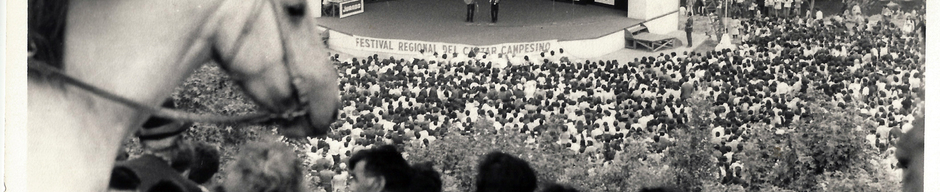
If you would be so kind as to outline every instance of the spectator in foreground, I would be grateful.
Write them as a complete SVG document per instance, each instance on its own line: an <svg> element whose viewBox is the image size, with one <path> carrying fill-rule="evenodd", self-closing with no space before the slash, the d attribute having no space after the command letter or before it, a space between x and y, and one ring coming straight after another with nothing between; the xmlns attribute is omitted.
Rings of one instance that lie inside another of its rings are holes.
<svg viewBox="0 0 940 192"><path fill-rule="evenodd" d="M182 174L188 169L192 161L194 154L191 144L181 138L181 134L191 127L193 123L186 123L158 117L152 117L145 121L141 128L136 134L139 139L145 154L151 154L164 159L176 170ZM173 109L176 108L175 103L171 100L167 100L161 107Z"/></svg>
<svg viewBox="0 0 940 192"><path fill-rule="evenodd" d="M924 175L924 133L925 129L923 116L918 113L914 124L914 128L903 135L897 144L898 148L895 157L897 158L899 166L905 170L902 173L902 183L903 191L923 191L924 181L923 179Z"/></svg>
<svg viewBox="0 0 940 192"><path fill-rule="evenodd" d="M352 190L358 192L441 192L441 185L440 174L433 170L430 164L419 164L412 168L397 149L391 145L384 145L376 148L361 150L352 155L349 160L350 170L353 176L352 183Z"/></svg>
<svg viewBox="0 0 940 192"><path fill-rule="evenodd" d="M654 188L644 188L639 191L641 192L677 192L680 190L669 187L656 187Z"/></svg>
<svg viewBox="0 0 940 192"><path fill-rule="evenodd" d="M429 162L417 164L412 166L415 173L415 175L412 181L412 185L410 187L410 192L442 192L442 182L440 173L433 169L433 165Z"/></svg>
<svg viewBox="0 0 940 192"><path fill-rule="evenodd" d="M220 153L218 149L206 143L199 142L193 145L195 153L192 163L187 176L189 179L199 184L204 185L208 183L219 170L220 166Z"/></svg>
<svg viewBox="0 0 940 192"><path fill-rule="evenodd" d="M190 142L181 138L180 134L188 129L192 124L156 117L146 120L136 135L140 140L141 146L144 150L144 155L128 160L129 155L122 149L112 172L109 190L163 191L174 189L171 191L208 191L186 177L196 172L197 177L203 177L210 178L214 172L208 173L202 167L194 167L194 162L199 155ZM176 108L172 100L167 100L162 106L168 108ZM210 176L201 176L207 173Z"/></svg>
<svg viewBox="0 0 940 192"><path fill-rule="evenodd" d="M109 190L114 191L159 191L159 189L166 189L170 184L175 191L196 192L203 191L195 182L191 181L184 177L163 158L152 154L146 154L139 157L126 161L116 163L112 173L109 185Z"/></svg>
<svg viewBox="0 0 940 192"><path fill-rule="evenodd" d="M529 166L528 162L508 154L500 152L491 152L485 155L479 166L479 172L477 176L476 186L477 192L534 192L537 186L537 179L534 170Z"/></svg>
<svg viewBox="0 0 940 192"><path fill-rule="evenodd" d="M300 161L293 150L285 144L271 140L264 142L253 142L242 147L235 162L228 167L223 183L214 190L220 192L299 192L306 191L303 180L304 178Z"/></svg>
<svg viewBox="0 0 940 192"><path fill-rule="evenodd" d="M563 185L555 183L554 183L552 184L551 184L547 187L541 192L578 192L578 190L570 186Z"/></svg>

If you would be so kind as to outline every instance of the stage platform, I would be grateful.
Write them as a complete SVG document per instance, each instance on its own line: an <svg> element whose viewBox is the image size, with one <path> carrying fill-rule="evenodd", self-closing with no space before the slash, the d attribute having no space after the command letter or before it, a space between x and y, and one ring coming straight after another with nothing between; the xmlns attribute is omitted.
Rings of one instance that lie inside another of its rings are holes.
<svg viewBox="0 0 940 192"><path fill-rule="evenodd" d="M593 4L583 5L545 0L503 0L499 5L498 23L490 23L490 6L487 0L478 0L479 6L476 11L474 23L464 22L466 17L466 6L462 0L396 0L365 4L365 12L345 18L327 17L318 18L319 25L329 29L348 34L375 38L413 40L454 43L470 45L487 45L518 42L529 42L555 39L561 41L588 39L597 38L643 22L642 20L627 18L625 11Z"/></svg>

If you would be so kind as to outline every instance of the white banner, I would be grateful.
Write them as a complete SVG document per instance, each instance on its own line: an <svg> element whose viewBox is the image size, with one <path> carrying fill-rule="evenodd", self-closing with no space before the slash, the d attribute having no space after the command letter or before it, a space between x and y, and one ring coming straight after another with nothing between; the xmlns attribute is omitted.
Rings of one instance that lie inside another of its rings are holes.
<svg viewBox="0 0 940 192"><path fill-rule="evenodd" d="M389 39L385 39L357 36L353 36L353 48L364 51L370 51L399 54L411 54L418 53L423 50L428 53L432 53L436 52L440 54L456 52L462 54L466 54L475 48L479 48L479 52L484 52L490 54L513 54L520 55L534 53L548 52L552 50L557 50L559 47L557 40L538 41L534 42L508 43L493 45L481 46L447 43L430 42L406 40Z"/></svg>

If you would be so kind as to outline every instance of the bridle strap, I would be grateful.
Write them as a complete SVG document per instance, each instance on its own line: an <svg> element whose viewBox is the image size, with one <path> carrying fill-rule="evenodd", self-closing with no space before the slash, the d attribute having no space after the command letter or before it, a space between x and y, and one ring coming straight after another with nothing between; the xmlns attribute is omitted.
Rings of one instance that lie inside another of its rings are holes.
<svg viewBox="0 0 940 192"><path fill-rule="evenodd" d="M73 85L109 100L117 102L143 112L151 114L153 116L185 122L218 123L259 123L275 119L291 119L302 115L306 113L305 111L289 110L286 112L278 114L272 113L254 113L242 115L229 116L206 114L199 114L172 109L150 106L107 91L94 86L68 75L60 69L51 66L47 63L31 58L28 59L28 69L39 73L44 77L56 77L61 79L65 83ZM253 6L252 12L235 42L234 51L239 51L243 41L242 39L256 19L258 14L260 14L260 7L265 5L263 3ZM294 98L298 98L295 82L293 79L293 74L289 72L291 79L290 84ZM281 29L281 19L277 18L278 28L283 43L286 43L283 32ZM284 62L288 62L287 52L284 52ZM275 7L275 13L278 13ZM289 63L287 68L290 69ZM287 47L283 47L287 51Z"/></svg>
<svg viewBox="0 0 940 192"><path fill-rule="evenodd" d="M34 70L48 77L58 77L64 82L75 86L109 100L114 101L141 111L152 114L154 116L186 122L219 123L260 123L275 118L290 117L290 114L255 113L251 114L232 116L226 116L199 114L171 109L154 107L140 103L104 90L84 82L68 75L60 70L40 61L31 61L27 62L29 70Z"/></svg>
<svg viewBox="0 0 940 192"><path fill-rule="evenodd" d="M289 85L291 89L291 96L300 107L299 111L295 113L307 113L303 110L303 106L307 104L307 99L303 97L304 93L300 93L297 84L303 83L306 80L297 75L296 75L294 70L290 70L292 69L293 60L291 56L294 54L293 50L287 47L287 43L295 42L291 39L288 39L289 36L284 33L284 22L290 18L282 18L288 14L283 14L283 9L278 9L278 6L272 1L272 10L275 15L276 25L281 42L283 54L282 59L286 69L287 69L287 74L289 78ZM305 11L309 13L309 10Z"/></svg>

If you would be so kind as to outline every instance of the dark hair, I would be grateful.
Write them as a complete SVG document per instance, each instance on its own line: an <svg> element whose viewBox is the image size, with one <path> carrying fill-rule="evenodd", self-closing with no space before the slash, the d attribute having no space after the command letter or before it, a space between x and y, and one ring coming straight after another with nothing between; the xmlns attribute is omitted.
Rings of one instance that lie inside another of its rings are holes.
<svg viewBox="0 0 940 192"><path fill-rule="evenodd" d="M578 190L572 187L555 183L551 183L546 189L541 192L578 192Z"/></svg>
<svg viewBox="0 0 940 192"><path fill-rule="evenodd" d="M531 192L535 190L537 186L537 180L535 172L526 161L505 153L499 152L489 152L479 164L479 172L477 176L476 186L477 192Z"/></svg>
<svg viewBox="0 0 940 192"><path fill-rule="evenodd" d="M196 183L203 184L207 182L212 178L214 174L218 172L220 167L220 153L217 149L212 146L205 143L200 142L194 144L194 149L195 155L193 159L188 178Z"/></svg>
<svg viewBox="0 0 940 192"><path fill-rule="evenodd" d="M647 188L645 187L641 189L640 192L678 192L679 190L669 187L663 187Z"/></svg>
<svg viewBox="0 0 940 192"><path fill-rule="evenodd" d="M189 169L192 165L195 154L191 143L181 138L177 138L171 146L166 148L160 149L149 149L154 153L159 154L168 160L171 167L175 170L181 173Z"/></svg>
<svg viewBox="0 0 940 192"><path fill-rule="evenodd" d="M157 183L147 190L147 192L182 192L184 191L182 187L178 184L174 182L167 180L162 180Z"/></svg>
<svg viewBox="0 0 940 192"><path fill-rule="evenodd" d="M120 190L136 190L141 183L141 179L137 175L132 169L125 167L118 166L114 168L113 167L109 183L109 189Z"/></svg>
<svg viewBox="0 0 940 192"><path fill-rule="evenodd" d="M376 176L381 176L386 180L385 191L398 192L406 191L411 183L413 172L410 166L394 146L390 145L384 145L379 147L360 151L350 157L349 162L350 171L354 170L358 162L363 161L367 162L364 172L369 175Z"/></svg>
<svg viewBox="0 0 940 192"><path fill-rule="evenodd" d="M64 51L65 27L69 5L58 1L38 0L28 0L28 31L27 36L29 44L35 45L35 54L33 58L59 69L63 67L62 60Z"/></svg>
<svg viewBox="0 0 940 192"><path fill-rule="evenodd" d="M414 173L409 191L410 192L442 192L442 182L440 173L433 169L432 161L418 164L412 166Z"/></svg>

